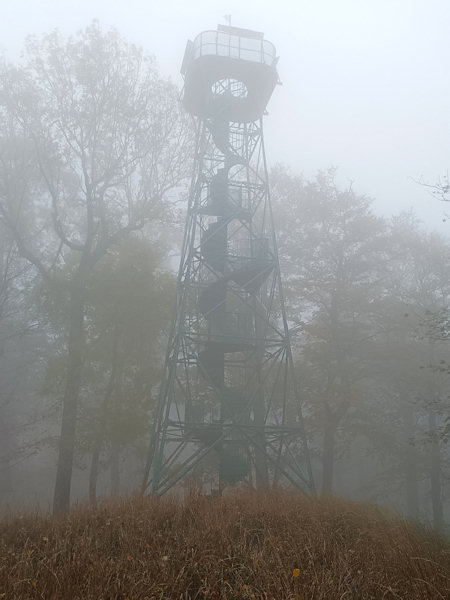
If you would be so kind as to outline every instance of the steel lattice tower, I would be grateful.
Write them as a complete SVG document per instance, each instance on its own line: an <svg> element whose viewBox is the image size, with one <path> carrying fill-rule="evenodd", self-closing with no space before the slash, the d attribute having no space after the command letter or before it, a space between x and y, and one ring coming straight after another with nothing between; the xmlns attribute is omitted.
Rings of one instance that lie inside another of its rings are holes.
<svg viewBox="0 0 450 600"><path fill-rule="evenodd" d="M258 32L219 25L217 31L205 31L187 44L182 70L185 82L182 104L194 118L196 133L195 168L191 187L177 287L176 313L169 339L155 425L143 484L157 494L163 494L186 476L195 474L201 479L207 473L217 489L245 480L257 489L290 483L309 493L313 492L313 480L294 373L269 194L262 125L266 105L278 81L275 47Z"/></svg>

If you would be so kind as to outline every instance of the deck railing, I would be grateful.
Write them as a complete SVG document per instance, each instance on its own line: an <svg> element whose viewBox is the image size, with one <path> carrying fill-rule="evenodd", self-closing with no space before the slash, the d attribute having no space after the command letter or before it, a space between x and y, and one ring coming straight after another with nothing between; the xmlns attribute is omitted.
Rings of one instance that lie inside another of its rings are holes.
<svg viewBox="0 0 450 600"><path fill-rule="evenodd" d="M213 55L233 58L260 63L270 66L276 65L276 53L275 48L272 43L264 39L252 38L248 38L222 31L217 31L209 30L203 32L196 37L193 43L192 50L192 58L195 59L207 55Z"/></svg>

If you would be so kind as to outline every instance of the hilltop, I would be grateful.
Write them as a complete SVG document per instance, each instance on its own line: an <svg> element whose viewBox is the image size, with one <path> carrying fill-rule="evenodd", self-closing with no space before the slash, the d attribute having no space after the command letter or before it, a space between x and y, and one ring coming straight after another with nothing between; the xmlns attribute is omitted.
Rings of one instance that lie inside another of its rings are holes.
<svg viewBox="0 0 450 600"><path fill-rule="evenodd" d="M372 506L337 500L308 500L290 493L246 493L212 501L200 496L193 496L183 504L167 499L146 498L106 504L95 510L79 507L63 518L28 516L4 518L0 525L0 598L15 599L89 600L238 599L356 600L375 599L433 600L450 598L450 546L429 532L418 529Z"/></svg>

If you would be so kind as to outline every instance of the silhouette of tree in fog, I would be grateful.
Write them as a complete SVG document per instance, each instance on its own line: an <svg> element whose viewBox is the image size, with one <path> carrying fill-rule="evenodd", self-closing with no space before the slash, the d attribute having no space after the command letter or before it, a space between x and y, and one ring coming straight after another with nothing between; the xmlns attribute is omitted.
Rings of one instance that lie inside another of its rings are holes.
<svg viewBox="0 0 450 600"><path fill-rule="evenodd" d="M378 305L383 292L382 281L386 255L386 224L371 212L370 200L355 193L352 189L340 190L334 181L334 171L319 173L315 181L306 183L282 171L274 172L273 179L283 272L286 279L286 296L291 318L303 320L303 373L307 379L303 384L309 398L307 413L311 412L310 425L322 434L322 493L332 494L337 437L349 412L357 408L361 400L361 385L371 374L373 367L371 348L378 329Z"/></svg>
<svg viewBox="0 0 450 600"><path fill-rule="evenodd" d="M16 148L0 166L0 217L14 238L17 249L36 268L43 280L48 282L69 253L77 258L68 274L69 294L68 306L67 362L62 406L63 410L54 500L54 513L69 509L79 399L85 343L85 310L89 280L97 263L114 247L151 220L163 218L167 193L179 185L188 168L190 129L177 101L177 89L158 75L152 60L120 38L116 32L102 33L95 23L73 38L65 39L57 33L28 41L25 66L2 65L0 75L0 141L5 147Z"/></svg>
<svg viewBox="0 0 450 600"><path fill-rule="evenodd" d="M30 345L31 335L36 327L35 314L29 310L28 298L33 284L33 273L28 262L21 257L9 230L0 219L0 492L9 492L12 488L13 462L30 455L33 451L32 444L23 444L16 432L24 432L34 417L26 411L26 403L19 401L23 396L26 377L25 373L32 351ZM0 152L0 161L6 160L7 148L1 147Z"/></svg>
<svg viewBox="0 0 450 600"><path fill-rule="evenodd" d="M403 243L409 251L407 276L402 277L402 288L404 300L409 301L408 320L415 320L416 324L412 330L415 345L419 347L420 377L415 386L418 407L423 415L423 425L422 442L425 452L425 475L429 479L431 507L435 529L441 529L444 522L442 495L444 452L442 431L445 417L448 413L448 381L438 367L448 355L448 342L443 334L442 315L447 315L450 305L450 248L443 238L435 234L411 232Z"/></svg>
<svg viewBox="0 0 450 600"><path fill-rule="evenodd" d="M111 479L111 494L117 496L120 488L120 458L126 452L142 450L150 427L149 419L152 415L154 389L159 382L162 342L168 322L171 305L170 299L174 285L173 277L160 269L165 245L137 237L124 241L109 251L95 266L88 284L86 300L86 340L77 442L77 451L81 459L90 453L89 482L89 495L92 506L96 505L97 480L102 468L109 467ZM55 274L52 287L41 286L41 292L45 297L46 312L53 328L67 332L68 324L65 308L69 292L66 268L70 268L70 263ZM55 353L48 363L45 381L45 395L58 398L64 385L64 357Z"/></svg>

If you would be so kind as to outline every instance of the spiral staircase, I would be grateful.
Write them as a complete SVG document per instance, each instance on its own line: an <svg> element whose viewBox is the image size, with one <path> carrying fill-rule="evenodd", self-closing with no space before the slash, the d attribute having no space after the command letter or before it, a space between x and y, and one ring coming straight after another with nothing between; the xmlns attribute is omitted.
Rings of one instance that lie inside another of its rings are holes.
<svg viewBox="0 0 450 600"><path fill-rule="evenodd" d="M226 486L240 483L259 489L281 485L294 485L308 494L313 493L314 486L291 350L268 186L261 116L278 81L275 48L261 33L218 25L217 31L205 31L187 45L182 70L185 82L183 100L186 110L193 116L196 135L195 161L178 277L176 309L168 344L163 377L143 485L158 495L193 481L205 491L222 491Z"/></svg>

